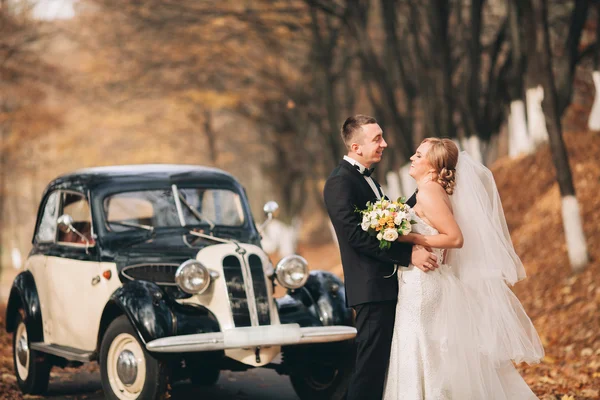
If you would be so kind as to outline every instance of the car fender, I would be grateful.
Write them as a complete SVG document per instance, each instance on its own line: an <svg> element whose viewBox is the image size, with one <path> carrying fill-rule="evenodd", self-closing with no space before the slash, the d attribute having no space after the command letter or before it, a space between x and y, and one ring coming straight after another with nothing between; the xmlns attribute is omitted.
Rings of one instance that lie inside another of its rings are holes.
<svg viewBox="0 0 600 400"><path fill-rule="evenodd" d="M287 295L277 300L278 309L281 323L298 323L302 326L337 325L353 326L353 319L352 310L346 306L344 283L335 275L327 271L311 271L308 280L302 288L294 290L288 290Z"/></svg>
<svg viewBox="0 0 600 400"><path fill-rule="evenodd" d="M30 271L22 271L15 279L12 286L6 311L6 331L10 333L16 329L15 323L18 310L23 309L25 316L24 320L27 325L29 338L31 342L43 342L43 330L41 310L39 297L34 277Z"/></svg>
<svg viewBox="0 0 600 400"><path fill-rule="evenodd" d="M127 282L113 293L103 312L100 324L98 345L100 345L104 333L109 324L120 315L125 314L138 334L140 340L144 343L160 338L183 334L203 333L220 331L218 322L214 315L204 307L180 304L170 298L159 286L152 282L138 280Z"/></svg>

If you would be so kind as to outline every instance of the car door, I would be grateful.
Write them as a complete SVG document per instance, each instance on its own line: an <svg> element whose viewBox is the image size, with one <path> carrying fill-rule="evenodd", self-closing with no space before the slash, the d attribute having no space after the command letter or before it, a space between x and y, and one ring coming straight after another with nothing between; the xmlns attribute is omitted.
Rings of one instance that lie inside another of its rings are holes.
<svg viewBox="0 0 600 400"><path fill-rule="evenodd" d="M81 235L71 230L57 230L57 240L48 252L45 266L47 279L46 288L49 313L52 320L52 343L82 350L95 350L101 314L110 296L120 285L115 265L108 263L100 263L92 227L91 214L87 197L81 193L61 191L60 215L69 215L73 221L73 226ZM103 276L104 271L110 271L110 275Z"/></svg>
<svg viewBox="0 0 600 400"><path fill-rule="evenodd" d="M35 283L40 302L44 339L49 344L52 340L53 329L49 306L50 297L47 285L48 280L46 267L47 255L49 250L53 247L56 240L57 222L60 199L60 191L55 191L46 195L40 206L41 210L39 222L34 237L33 244L33 248L25 264L25 269L31 272L34 278Z"/></svg>

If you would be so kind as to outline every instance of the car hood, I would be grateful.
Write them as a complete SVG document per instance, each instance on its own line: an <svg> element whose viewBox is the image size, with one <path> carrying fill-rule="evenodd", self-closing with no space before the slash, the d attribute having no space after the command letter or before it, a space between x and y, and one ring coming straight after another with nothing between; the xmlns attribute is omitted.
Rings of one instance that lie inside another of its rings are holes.
<svg viewBox="0 0 600 400"><path fill-rule="evenodd" d="M198 251L210 244L205 241L191 241L183 235L169 235L171 236L154 238L140 243L126 244L119 246L113 251L104 255L104 259L108 260L113 259L119 267L135 264L139 264L154 263L158 264L167 263L175 263L179 264L186 260L196 258Z"/></svg>
<svg viewBox="0 0 600 400"><path fill-rule="evenodd" d="M218 243L216 241L200 238L192 235L185 231L179 232L167 233L158 233L155 237L151 238L140 236L141 232L136 236L120 237L114 237L110 242L104 243L103 250L101 257L103 261L115 261L120 266L142 263L180 263L191 258L196 258L197 253L208 246L212 246ZM259 241L247 235L240 237L234 236L228 232L222 232L226 234L217 236L223 239L231 238L240 242L260 245Z"/></svg>

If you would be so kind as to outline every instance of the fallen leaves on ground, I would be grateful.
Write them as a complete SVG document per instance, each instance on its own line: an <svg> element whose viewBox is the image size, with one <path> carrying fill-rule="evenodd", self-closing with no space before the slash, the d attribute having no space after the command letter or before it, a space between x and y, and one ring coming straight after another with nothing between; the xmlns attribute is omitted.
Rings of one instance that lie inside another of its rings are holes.
<svg viewBox="0 0 600 400"><path fill-rule="evenodd" d="M528 272L528 278L515 286L514 290L540 333L547 354L540 364L529 366L520 364L519 369L527 381L541 399L584 400L600 398L600 288L600 250L600 198L598 194L600 187L600 137L597 133L585 132L573 132L565 135L573 178L591 261L585 270L578 274L572 274L569 263L562 223L561 202L555 171L548 145L533 155L513 160L503 160L495 164L493 168L515 247Z"/></svg>

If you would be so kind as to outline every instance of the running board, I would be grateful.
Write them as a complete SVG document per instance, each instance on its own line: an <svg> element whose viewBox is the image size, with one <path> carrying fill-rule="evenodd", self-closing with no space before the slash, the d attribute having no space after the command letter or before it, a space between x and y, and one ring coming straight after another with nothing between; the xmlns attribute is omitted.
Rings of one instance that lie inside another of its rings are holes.
<svg viewBox="0 0 600 400"><path fill-rule="evenodd" d="M37 342L35 343L30 343L30 348L37 351L61 357L71 361L88 362L92 360L93 353L91 352L54 344L48 344L41 342Z"/></svg>

